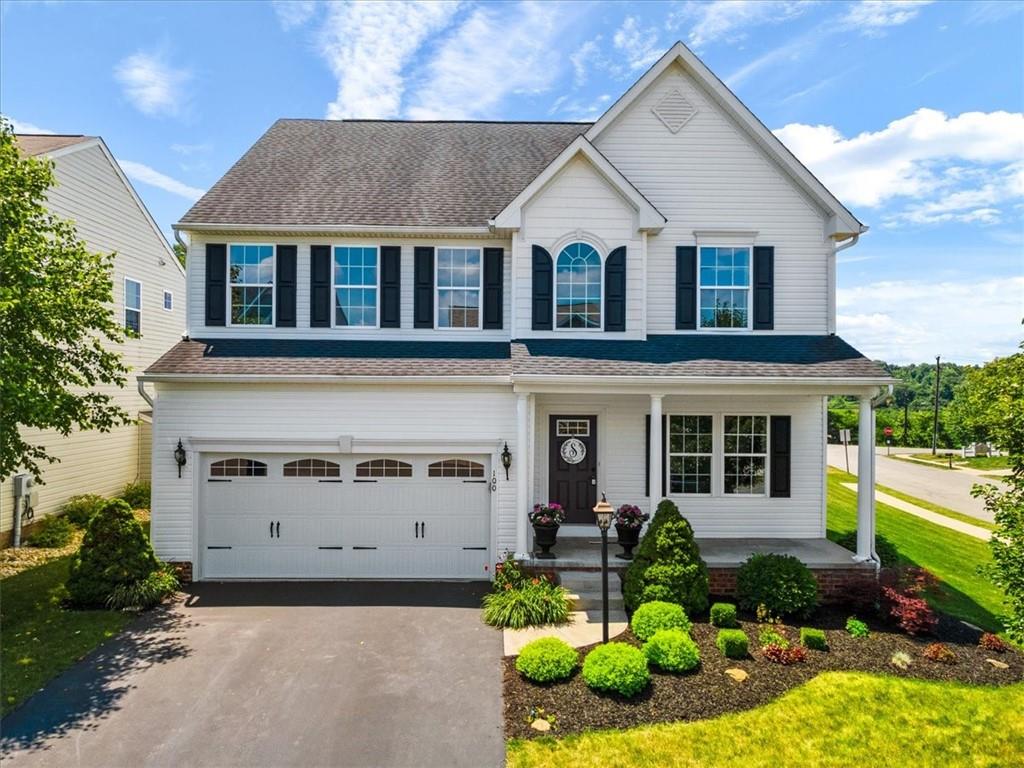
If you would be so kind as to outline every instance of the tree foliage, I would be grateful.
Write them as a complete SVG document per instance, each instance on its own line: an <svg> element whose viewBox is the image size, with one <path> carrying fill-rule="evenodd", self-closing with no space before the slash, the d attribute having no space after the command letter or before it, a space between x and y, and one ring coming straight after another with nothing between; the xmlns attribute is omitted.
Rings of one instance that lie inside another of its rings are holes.
<svg viewBox="0 0 1024 768"><path fill-rule="evenodd" d="M117 352L105 349L105 342L122 342L125 333L111 313L113 254L91 253L77 236L73 223L52 215L45 206L46 192L55 184L51 161L20 155L9 123L0 117L0 338L4 339L0 350L0 478L22 467L40 479L40 462L54 462L45 446L24 441L22 427L56 430L66 436L74 429L99 429L105 431L129 421L128 413L113 403L110 395L95 390L100 385L124 386L127 370Z"/></svg>

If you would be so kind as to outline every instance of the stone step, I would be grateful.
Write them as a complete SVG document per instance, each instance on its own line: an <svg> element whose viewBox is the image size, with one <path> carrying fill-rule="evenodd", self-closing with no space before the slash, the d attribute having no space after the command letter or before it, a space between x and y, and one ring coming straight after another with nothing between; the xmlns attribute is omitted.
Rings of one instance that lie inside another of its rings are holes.
<svg viewBox="0 0 1024 768"><path fill-rule="evenodd" d="M593 571L562 571L559 575L560 584L569 590L582 589L586 590L595 589L600 589L601 581L601 573ZM613 589L620 583L617 574L609 573L609 588Z"/></svg>
<svg viewBox="0 0 1024 768"><path fill-rule="evenodd" d="M568 596L573 605L573 611L600 611L602 608L602 595L600 589L589 591L572 591ZM615 591L609 588L609 611L624 611L624 604L621 592Z"/></svg>

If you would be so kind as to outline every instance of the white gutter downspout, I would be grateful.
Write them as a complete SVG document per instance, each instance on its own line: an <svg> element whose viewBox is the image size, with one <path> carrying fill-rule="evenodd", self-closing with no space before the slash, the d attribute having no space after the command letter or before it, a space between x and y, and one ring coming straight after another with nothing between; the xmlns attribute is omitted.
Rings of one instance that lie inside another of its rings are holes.
<svg viewBox="0 0 1024 768"><path fill-rule="evenodd" d="M838 244L833 241L833 247L828 255L827 276L827 299L829 307L827 327L828 334L836 334L837 296L837 253L857 244L861 233L866 230L866 226L860 233L855 233L849 238Z"/></svg>
<svg viewBox="0 0 1024 768"><path fill-rule="evenodd" d="M145 382L140 379L137 379L137 389L139 393L146 402L152 409L154 406L154 402L151 396L149 396L145 389Z"/></svg>

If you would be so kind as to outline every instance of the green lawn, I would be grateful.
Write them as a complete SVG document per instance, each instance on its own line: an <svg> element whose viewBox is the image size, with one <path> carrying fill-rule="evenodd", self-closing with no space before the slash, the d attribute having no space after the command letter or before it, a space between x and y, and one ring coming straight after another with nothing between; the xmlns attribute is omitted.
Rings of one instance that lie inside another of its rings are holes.
<svg viewBox="0 0 1024 768"><path fill-rule="evenodd" d="M991 563L991 554L987 543L913 516L878 502L877 507L877 531L895 545L907 563L926 568L940 579L940 591L930 598L936 608L988 630L999 631L1002 627L997 617L1003 611L1002 593L985 577L977 573L977 565ZM855 482L856 477L830 467L828 477L828 536L833 539L856 528L856 493L842 486L841 482ZM915 503L920 501L909 497L903 497Z"/></svg>
<svg viewBox="0 0 1024 768"><path fill-rule="evenodd" d="M990 522L976 518L904 493L882 485L876 485L878 490L900 499L953 519L990 530L994 530L995 526Z"/></svg>
<svg viewBox="0 0 1024 768"><path fill-rule="evenodd" d="M558 740L512 741L508 746L509 768L575 768L739 766L750 768L861 766L884 765L890 768L926 768L932 766L1019 766L1024 759L1024 683L999 689L853 673L824 673L770 704L757 709L711 720L590 733Z"/></svg>
<svg viewBox="0 0 1024 768"><path fill-rule="evenodd" d="M954 453L953 458L953 467L964 466L980 470L1001 469L1009 469L1011 466L1009 456L993 456L973 457L965 458ZM949 454L941 454L933 455L929 453L921 453L919 454L910 454L913 458L933 463L948 469L949 461Z"/></svg>

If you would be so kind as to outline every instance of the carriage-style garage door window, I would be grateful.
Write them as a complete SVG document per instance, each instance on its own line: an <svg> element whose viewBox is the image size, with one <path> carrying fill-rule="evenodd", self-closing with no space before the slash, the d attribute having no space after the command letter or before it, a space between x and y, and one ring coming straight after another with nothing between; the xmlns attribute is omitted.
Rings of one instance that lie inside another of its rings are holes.
<svg viewBox="0 0 1024 768"><path fill-rule="evenodd" d="M482 275L481 264L481 250L477 248L437 248L437 288L438 328L468 328L475 329L480 327L480 299Z"/></svg>
<svg viewBox="0 0 1024 768"><path fill-rule="evenodd" d="M357 464L355 468L356 477L362 478L399 477L412 477L412 467L409 463L394 459L383 458L368 460Z"/></svg>
<svg viewBox="0 0 1024 768"><path fill-rule="evenodd" d="M580 329L601 329L601 258L593 247L585 243L574 243L561 250L556 263L556 311L555 324L557 328Z"/></svg>
<svg viewBox="0 0 1024 768"><path fill-rule="evenodd" d="M473 478L484 477L484 467L480 463L464 459L451 458L431 463L428 467L428 477L435 478Z"/></svg>
<svg viewBox="0 0 1024 768"><path fill-rule="evenodd" d="M768 420L766 416L752 415L724 416L724 493L729 494L764 495L766 487L768 435Z"/></svg>
<svg viewBox="0 0 1024 768"><path fill-rule="evenodd" d="M293 460L283 465L283 477L302 477L335 478L340 477L340 465L334 462L313 458Z"/></svg>
<svg viewBox="0 0 1024 768"><path fill-rule="evenodd" d="M232 458L213 462L210 466L210 477L267 477L267 463L243 458Z"/></svg>

